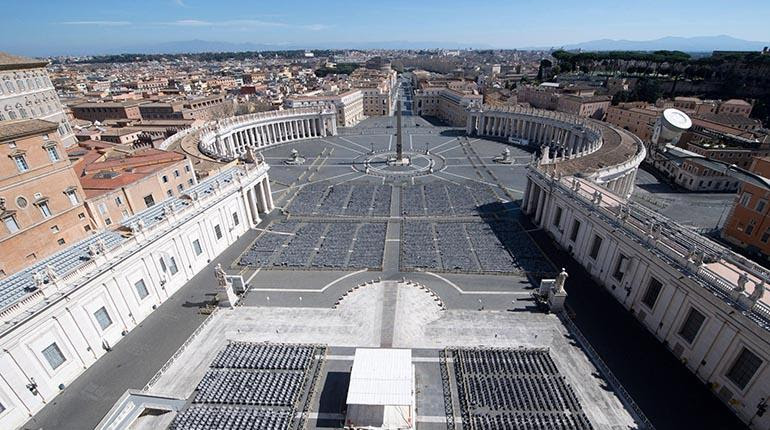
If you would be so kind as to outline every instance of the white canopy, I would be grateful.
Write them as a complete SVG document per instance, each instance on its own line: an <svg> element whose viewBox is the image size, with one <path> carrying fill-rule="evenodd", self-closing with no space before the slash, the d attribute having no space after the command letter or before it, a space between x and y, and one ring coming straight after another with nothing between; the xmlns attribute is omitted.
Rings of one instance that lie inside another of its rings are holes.
<svg viewBox="0 0 770 430"><path fill-rule="evenodd" d="M399 349L376 349L358 348L355 353L347 399L346 427L360 429L413 429L414 387L414 372L411 360L411 350Z"/></svg>

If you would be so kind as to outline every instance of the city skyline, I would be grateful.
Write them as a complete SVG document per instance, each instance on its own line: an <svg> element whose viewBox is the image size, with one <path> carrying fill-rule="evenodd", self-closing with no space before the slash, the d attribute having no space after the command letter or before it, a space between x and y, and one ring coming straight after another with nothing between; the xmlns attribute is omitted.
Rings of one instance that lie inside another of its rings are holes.
<svg viewBox="0 0 770 430"><path fill-rule="evenodd" d="M770 34L763 22L770 12L770 6L756 1L744 2L746 7L725 9L720 1L664 3L659 1L625 5L621 10L607 0L578 5L560 0L543 4L524 2L520 4L492 1L470 4L452 1L437 3L427 2L418 4L396 1L385 7L363 3L351 9L338 2L317 3L304 1L255 5L239 0L214 3L196 0L144 0L133 3L130 8L123 5L109 7L91 0L79 0L62 4L47 4L37 9L34 18L25 12L31 3L13 2L5 6L7 14L16 18L1 28L0 50L35 56L99 54L137 51L177 42L195 40L243 45L245 49L276 48L331 48L390 47L509 48L555 47L600 39L652 40L670 36L687 37L724 35L753 42L770 42ZM585 25L599 20L603 25Z"/></svg>

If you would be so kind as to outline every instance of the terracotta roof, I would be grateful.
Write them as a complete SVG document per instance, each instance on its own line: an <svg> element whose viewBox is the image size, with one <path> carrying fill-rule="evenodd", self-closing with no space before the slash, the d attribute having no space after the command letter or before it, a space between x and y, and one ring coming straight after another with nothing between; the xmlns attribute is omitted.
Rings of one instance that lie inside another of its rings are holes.
<svg viewBox="0 0 770 430"><path fill-rule="evenodd" d="M0 142L3 142L30 136L37 135L53 131L55 131L58 127L56 123L38 119L26 119L22 120L18 120L0 121Z"/></svg>
<svg viewBox="0 0 770 430"><path fill-rule="evenodd" d="M4 52L0 52L0 70L6 70L30 68L44 67L49 63L46 61L23 57L9 54Z"/></svg>
<svg viewBox="0 0 770 430"><path fill-rule="evenodd" d="M185 159L184 155L174 152L165 151L153 148L146 148L127 153L120 150L118 146L96 141L80 142L76 147L67 150L71 158L77 158L72 164L78 176L87 198L98 196L128 185L173 165Z"/></svg>

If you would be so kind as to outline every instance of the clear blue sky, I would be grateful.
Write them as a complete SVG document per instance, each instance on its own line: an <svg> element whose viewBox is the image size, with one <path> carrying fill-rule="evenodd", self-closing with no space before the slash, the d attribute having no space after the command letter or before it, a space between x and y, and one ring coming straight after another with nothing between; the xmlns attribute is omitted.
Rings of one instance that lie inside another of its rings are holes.
<svg viewBox="0 0 770 430"><path fill-rule="evenodd" d="M645 40L668 36L698 36L724 34L747 40L770 41L770 0L609 0L591 1L569 0L443 0L342 1L330 0L121 0L2 0L2 24L0 28L0 50L30 55L93 52L112 52L127 48L167 42L194 40L302 45L335 44L390 41L449 42L505 48L540 46L554 46L603 38Z"/></svg>

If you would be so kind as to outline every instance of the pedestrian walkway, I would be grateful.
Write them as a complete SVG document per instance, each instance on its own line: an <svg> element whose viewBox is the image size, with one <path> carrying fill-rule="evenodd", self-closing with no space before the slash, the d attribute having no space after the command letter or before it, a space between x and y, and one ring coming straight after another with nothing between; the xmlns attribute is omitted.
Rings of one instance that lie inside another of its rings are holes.
<svg viewBox="0 0 770 430"><path fill-rule="evenodd" d="M250 242L254 241L259 231L249 230L151 314L114 346L113 350L102 357L25 424L24 429L84 430L94 428L127 389L142 389L145 385L207 317L199 312L199 308L214 299L217 289L212 269L220 262L226 268Z"/></svg>

